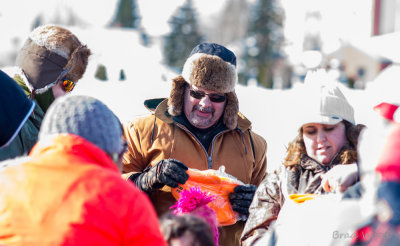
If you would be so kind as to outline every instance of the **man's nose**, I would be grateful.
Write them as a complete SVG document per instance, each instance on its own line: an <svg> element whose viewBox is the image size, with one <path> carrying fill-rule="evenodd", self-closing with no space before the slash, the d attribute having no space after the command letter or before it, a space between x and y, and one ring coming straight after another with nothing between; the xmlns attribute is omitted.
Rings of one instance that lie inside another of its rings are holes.
<svg viewBox="0 0 400 246"><path fill-rule="evenodd" d="M212 104L211 100L210 100L208 95L206 95L202 98L201 99L199 103L202 107L210 107Z"/></svg>

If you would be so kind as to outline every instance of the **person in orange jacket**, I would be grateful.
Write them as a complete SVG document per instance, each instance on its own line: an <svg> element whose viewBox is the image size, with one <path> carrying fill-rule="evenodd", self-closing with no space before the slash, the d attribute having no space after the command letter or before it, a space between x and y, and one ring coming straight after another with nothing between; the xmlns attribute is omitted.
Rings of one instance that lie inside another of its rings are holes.
<svg viewBox="0 0 400 246"><path fill-rule="evenodd" d="M117 117L100 101L88 96L77 96L69 95L58 99L50 107L44 119L39 136L39 141L34 147L29 156L4 162L0 171L0 237L0 245L142 245L166 245L160 230L158 219L149 199L130 182L122 179L120 175L122 155L126 148L124 143L122 126Z"/></svg>

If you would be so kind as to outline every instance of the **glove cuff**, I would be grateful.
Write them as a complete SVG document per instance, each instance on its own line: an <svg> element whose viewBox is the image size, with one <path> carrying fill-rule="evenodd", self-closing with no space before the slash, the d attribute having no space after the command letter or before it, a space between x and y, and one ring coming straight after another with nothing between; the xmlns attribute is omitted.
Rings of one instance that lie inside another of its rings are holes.
<svg viewBox="0 0 400 246"><path fill-rule="evenodd" d="M135 183L136 185L136 182L137 178L142 174L140 173L135 173L131 175L130 175L128 179L129 180Z"/></svg>

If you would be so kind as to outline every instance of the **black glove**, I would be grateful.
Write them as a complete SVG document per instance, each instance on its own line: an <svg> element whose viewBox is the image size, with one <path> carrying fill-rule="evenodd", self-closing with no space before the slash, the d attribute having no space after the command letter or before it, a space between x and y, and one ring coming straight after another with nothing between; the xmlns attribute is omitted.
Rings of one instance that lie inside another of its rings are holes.
<svg viewBox="0 0 400 246"><path fill-rule="evenodd" d="M185 164L175 159L164 159L159 162L154 166L147 169L142 173L132 174L129 179L133 181L139 189L146 192L150 192L154 189L159 189L166 185L174 188L178 186L178 183L184 184L190 176L185 171L189 169Z"/></svg>
<svg viewBox="0 0 400 246"><path fill-rule="evenodd" d="M255 185L249 184L245 184L247 185L241 185L237 186L234 188L234 192L229 194L230 202L232 206L232 209L242 215L247 219L247 218L249 214L249 208L254 196L255 192L257 188Z"/></svg>

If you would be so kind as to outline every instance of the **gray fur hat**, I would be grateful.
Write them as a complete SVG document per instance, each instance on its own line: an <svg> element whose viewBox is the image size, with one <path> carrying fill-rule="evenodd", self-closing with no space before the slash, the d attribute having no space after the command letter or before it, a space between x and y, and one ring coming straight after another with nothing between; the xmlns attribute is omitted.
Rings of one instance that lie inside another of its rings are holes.
<svg viewBox="0 0 400 246"><path fill-rule="evenodd" d="M89 141L99 147L107 153L111 155L116 153L120 154L123 150L123 141L122 137L123 133L122 126L118 118L107 106L97 99L88 96L80 95L66 95L55 100L55 101L50 107L45 116L40 130L39 137L40 140L50 135L64 133L77 135Z"/></svg>

